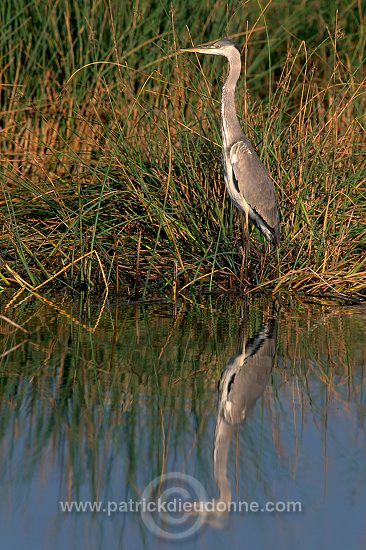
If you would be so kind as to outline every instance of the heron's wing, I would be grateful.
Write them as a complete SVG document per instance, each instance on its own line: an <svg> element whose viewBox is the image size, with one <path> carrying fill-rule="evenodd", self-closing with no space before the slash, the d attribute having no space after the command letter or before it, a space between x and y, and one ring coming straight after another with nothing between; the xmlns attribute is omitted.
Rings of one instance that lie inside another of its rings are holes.
<svg viewBox="0 0 366 550"><path fill-rule="evenodd" d="M230 160L233 172L233 176L234 182L238 190L249 205L275 233L278 241L279 239L279 225L277 197L271 180L268 173L253 147L248 140L240 140L232 145L230 152Z"/></svg>

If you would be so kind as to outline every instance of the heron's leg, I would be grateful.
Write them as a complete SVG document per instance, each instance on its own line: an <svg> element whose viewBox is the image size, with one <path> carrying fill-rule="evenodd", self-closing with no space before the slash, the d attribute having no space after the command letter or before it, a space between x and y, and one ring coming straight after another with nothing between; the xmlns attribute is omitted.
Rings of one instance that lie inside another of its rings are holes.
<svg viewBox="0 0 366 550"><path fill-rule="evenodd" d="M241 217L242 233L242 263L241 267L240 276L241 281L243 281L243 277L247 278L248 272L247 268L249 256L248 251L249 253L249 221L248 212L247 209L244 213L240 212Z"/></svg>
<svg viewBox="0 0 366 550"><path fill-rule="evenodd" d="M244 219L244 215L242 211L240 211L241 232L241 239L242 243L241 248L242 260L240 272L240 282L243 282L244 273L245 269L246 253L245 254L246 245L244 231L244 227L245 223Z"/></svg>
<svg viewBox="0 0 366 550"><path fill-rule="evenodd" d="M260 263L260 278L262 279L264 276L264 272L265 268L269 261L270 263L271 261L271 255L272 247L269 241L266 240L264 247L264 254L261 254Z"/></svg>
<svg viewBox="0 0 366 550"><path fill-rule="evenodd" d="M245 253L246 258L245 271L245 277L247 278L248 277L248 273L249 253L249 213L247 209L245 212L245 240L246 244Z"/></svg>

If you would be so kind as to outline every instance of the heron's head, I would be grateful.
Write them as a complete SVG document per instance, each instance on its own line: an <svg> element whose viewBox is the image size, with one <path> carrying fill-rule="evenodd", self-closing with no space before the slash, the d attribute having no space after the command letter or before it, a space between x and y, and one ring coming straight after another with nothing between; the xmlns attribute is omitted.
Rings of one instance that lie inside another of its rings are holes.
<svg viewBox="0 0 366 550"><path fill-rule="evenodd" d="M229 57L231 53L237 52L236 46L234 42L228 39L224 38L217 41L210 45L199 45L189 48L185 49L181 49L180 52L193 52L207 54L215 55L219 55Z"/></svg>

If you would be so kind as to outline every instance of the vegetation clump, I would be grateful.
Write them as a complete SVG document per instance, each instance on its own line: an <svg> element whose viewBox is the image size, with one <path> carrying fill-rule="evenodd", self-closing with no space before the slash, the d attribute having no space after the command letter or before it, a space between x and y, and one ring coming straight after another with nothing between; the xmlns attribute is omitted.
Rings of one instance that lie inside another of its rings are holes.
<svg viewBox="0 0 366 550"><path fill-rule="evenodd" d="M0 285L36 289L47 283L67 288L110 288L134 296L194 291L241 291L259 289L305 291L312 294L362 298L366 293L365 113L366 109L365 50L365 9L360 2L340 0L337 12L324 0L314 0L296 5L283 0L274 0L261 8L259 2L194 3L190 0L182 7L175 3L144 0L127 5L111 0L108 13L102 0L44 2L17 0L0 5L1 112ZM196 44L230 35L242 46L244 68L237 99L243 126L273 178L280 201L282 238L279 254L268 255L256 229L252 230L247 280L241 279L241 223L225 192L220 163L220 92L227 65L221 59L176 56L177 49L189 45L188 27Z"/></svg>

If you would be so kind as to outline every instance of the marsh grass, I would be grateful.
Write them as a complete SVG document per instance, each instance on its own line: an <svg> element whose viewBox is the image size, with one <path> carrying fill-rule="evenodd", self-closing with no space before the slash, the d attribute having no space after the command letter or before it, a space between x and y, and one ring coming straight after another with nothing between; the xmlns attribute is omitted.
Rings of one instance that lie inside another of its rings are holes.
<svg viewBox="0 0 366 550"><path fill-rule="evenodd" d="M34 289L45 283L73 289L112 288L133 297L194 291L244 291L269 288L275 293L283 289L339 297L364 297L366 288L365 128L364 9L360 2L338 2L338 12L330 10L327 3L320 0L289 8L287 2L276 0L262 7L254 1L244 6L234 3L179 7L143 1L127 7L118 2L89 1L80 8L66 0L50 5L33 0L29 3L17 0L11 13L5 3L0 9L3 32L0 39L1 77L1 184L0 285L14 285ZM225 35L236 36L243 48L244 73L236 98L244 127L274 179L280 201L282 241L279 253L269 256L256 230L251 232L248 280L240 281L241 255L240 221L225 192L220 163L219 101L224 61L174 55L189 40L186 23L196 44Z"/></svg>

